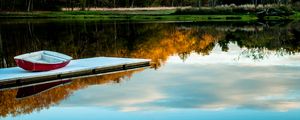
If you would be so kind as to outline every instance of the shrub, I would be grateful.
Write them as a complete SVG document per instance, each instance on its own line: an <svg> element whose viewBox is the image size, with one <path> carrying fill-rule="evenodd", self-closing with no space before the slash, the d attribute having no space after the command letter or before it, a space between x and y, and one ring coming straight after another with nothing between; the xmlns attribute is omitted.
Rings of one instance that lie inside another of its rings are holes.
<svg viewBox="0 0 300 120"><path fill-rule="evenodd" d="M286 6L279 6L281 7L266 8L261 10L257 12L257 14L259 17L270 16L288 16L294 14L293 9L290 8Z"/></svg>

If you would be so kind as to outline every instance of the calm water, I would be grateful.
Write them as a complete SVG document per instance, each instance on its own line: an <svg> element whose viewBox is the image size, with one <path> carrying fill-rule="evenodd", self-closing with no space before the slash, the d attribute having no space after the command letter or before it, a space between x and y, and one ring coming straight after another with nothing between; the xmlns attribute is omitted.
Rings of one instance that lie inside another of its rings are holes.
<svg viewBox="0 0 300 120"><path fill-rule="evenodd" d="M51 83L43 85L17 89L4 90L0 91L0 119L17 120L35 120L72 119L76 120L87 119L95 120L106 119L144 120L163 119L177 120L186 119L196 119L217 120L221 119L242 120L263 120L267 119L278 120L300 120L300 106L300 22L262 23L243 23L219 22L215 23L189 22L143 22L121 21L97 21L93 20L85 21L57 20L8 20L0 22L0 68L15 66L13 56L29 52L46 49L60 52L71 55L75 58L86 58L98 56L132 57L137 58L147 58L153 60L152 68L124 72L101 76L77 79L60 83Z"/></svg>

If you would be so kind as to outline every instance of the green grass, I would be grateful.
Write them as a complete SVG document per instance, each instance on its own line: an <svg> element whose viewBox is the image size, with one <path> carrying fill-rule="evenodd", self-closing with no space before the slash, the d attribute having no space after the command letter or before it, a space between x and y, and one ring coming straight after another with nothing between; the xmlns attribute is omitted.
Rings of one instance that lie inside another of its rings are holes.
<svg viewBox="0 0 300 120"><path fill-rule="evenodd" d="M73 11L41 12L11 12L3 13L5 12L0 13L0 19L3 18L30 18L34 19L39 18L39 19L48 18L71 19L88 19L111 20L157 20L180 21L254 21L258 18L254 15L248 14L242 15L244 14L234 15L176 15L172 14L177 10L139 10L137 11ZM296 14L290 17L280 17L276 16L268 17L267 20L271 20L294 19L300 19L300 12L297 12Z"/></svg>
<svg viewBox="0 0 300 120"><path fill-rule="evenodd" d="M125 10L121 11L115 10L117 11L70 11L56 12L56 14L75 15L168 15L173 13L177 10Z"/></svg>
<svg viewBox="0 0 300 120"><path fill-rule="evenodd" d="M295 13L292 17L295 19L300 19L300 11L297 11L296 14Z"/></svg>

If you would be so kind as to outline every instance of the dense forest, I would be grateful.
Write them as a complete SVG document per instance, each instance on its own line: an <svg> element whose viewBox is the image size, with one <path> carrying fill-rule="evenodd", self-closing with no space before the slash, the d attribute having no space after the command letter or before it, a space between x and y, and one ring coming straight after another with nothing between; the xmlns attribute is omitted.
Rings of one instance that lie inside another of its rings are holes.
<svg viewBox="0 0 300 120"><path fill-rule="evenodd" d="M299 3L300 0L0 0L0 10L3 11L24 11L47 10L61 10L61 8L82 8L83 11L87 8L96 7L107 7L111 8L118 7L167 7L188 6L193 6L197 7L204 6L209 6L226 5L224 4L230 5L253 4L257 5L258 4L290 4Z"/></svg>

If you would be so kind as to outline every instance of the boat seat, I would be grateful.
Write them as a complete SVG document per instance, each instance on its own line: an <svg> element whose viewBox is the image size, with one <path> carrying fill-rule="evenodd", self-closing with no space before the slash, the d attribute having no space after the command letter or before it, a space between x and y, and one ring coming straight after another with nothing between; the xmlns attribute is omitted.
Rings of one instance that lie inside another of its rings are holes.
<svg viewBox="0 0 300 120"><path fill-rule="evenodd" d="M41 56L29 57L24 59L24 60L33 62L34 63L46 63L44 64L53 63L59 63L65 61L65 59L49 55L43 54Z"/></svg>
<svg viewBox="0 0 300 120"><path fill-rule="evenodd" d="M61 62L66 61L65 59L53 56L45 54L42 54L41 60L42 60L48 63L57 63Z"/></svg>
<svg viewBox="0 0 300 120"><path fill-rule="evenodd" d="M41 59L27 58L26 58L23 60L29 61L35 63L48 63L48 62Z"/></svg>

